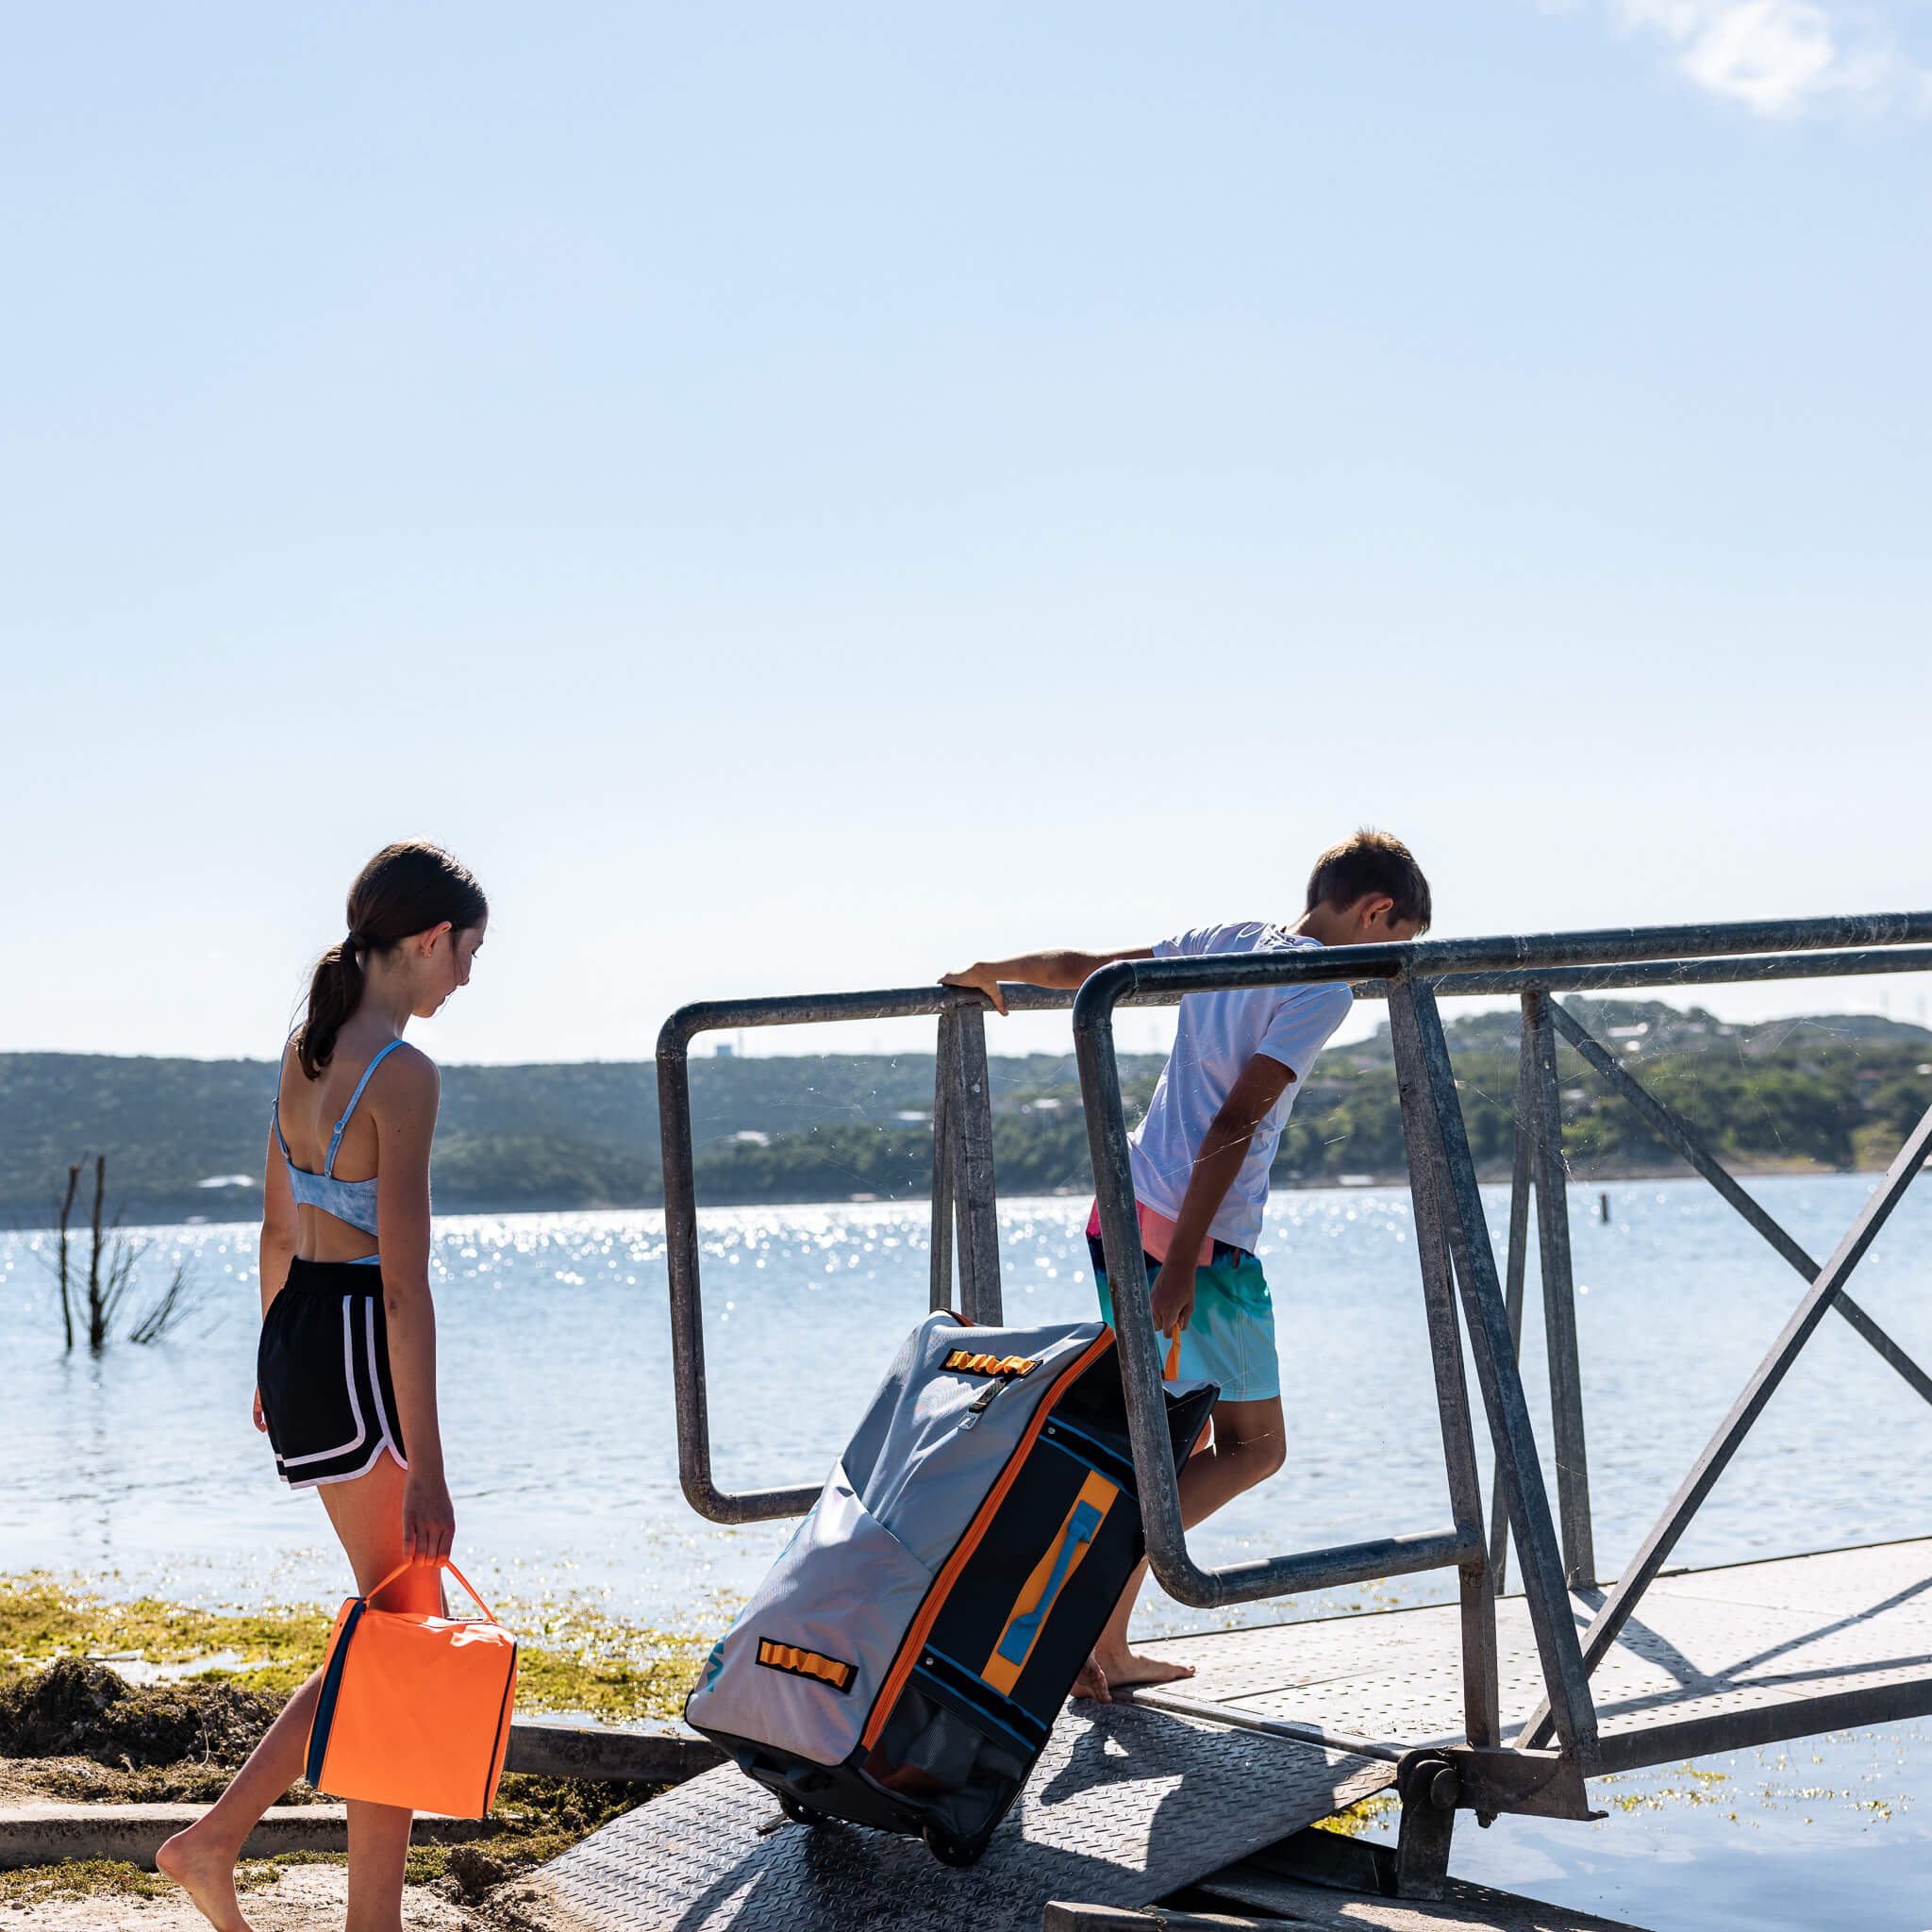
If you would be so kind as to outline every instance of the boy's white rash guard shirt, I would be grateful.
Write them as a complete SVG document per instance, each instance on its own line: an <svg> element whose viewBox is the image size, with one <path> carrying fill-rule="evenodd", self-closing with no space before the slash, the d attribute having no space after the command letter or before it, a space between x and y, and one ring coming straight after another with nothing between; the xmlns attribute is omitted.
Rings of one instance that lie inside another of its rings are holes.
<svg viewBox="0 0 1932 1932"><path fill-rule="evenodd" d="M1194 1161L1208 1128L1251 1058L1258 1052L1289 1067L1295 1077L1256 1130L1245 1159L1210 1226L1209 1236L1251 1252L1257 1246L1269 1189L1268 1174L1294 1100L1320 1051L1352 1008L1353 994L1345 982L1188 994L1181 1003L1175 1042L1142 1123L1130 1137L1131 1170L1137 1200L1171 1220L1179 1214ZM1155 958L1315 948L1320 944L1274 924L1251 923L1198 927L1154 946Z"/></svg>

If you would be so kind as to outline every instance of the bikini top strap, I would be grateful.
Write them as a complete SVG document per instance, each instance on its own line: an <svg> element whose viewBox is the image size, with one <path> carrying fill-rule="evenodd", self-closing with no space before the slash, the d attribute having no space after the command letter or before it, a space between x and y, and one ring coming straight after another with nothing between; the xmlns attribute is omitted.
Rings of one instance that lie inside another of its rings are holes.
<svg viewBox="0 0 1932 1932"><path fill-rule="evenodd" d="M292 1156L279 1124L279 1085L285 1066L287 1048L295 1037L292 1033L285 1043L283 1060L277 1067L276 1089L272 1100L271 1114L271 1124L281 1149L286 1164L292 1168Z"/></svg>
<svg viewBox="0 0 1932 1932"><path fill-rule="evenodd" d="M333 1167L342 1134L370 1079L384 1058L404 1042L397 1039L382 1049L370 1062L355 1089L349 1102L332 1133L323 1172L325 1177L333 1178Z"/></svg>

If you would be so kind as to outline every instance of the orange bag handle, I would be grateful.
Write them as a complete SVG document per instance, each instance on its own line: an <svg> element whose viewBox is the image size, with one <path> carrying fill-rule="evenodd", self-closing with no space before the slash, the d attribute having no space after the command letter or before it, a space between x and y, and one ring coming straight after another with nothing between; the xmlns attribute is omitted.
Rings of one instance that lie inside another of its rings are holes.
<svg viewBox="0 0 1932 1932"><path fill-rule="evenodd" d="M484 1620L493 1624L498 1624L493 1612L450 1558L444 1557L437 1560L434 1567L447 1571L454 1576L473 1601L483 1612ZM371 1599L414 1565L412 1558L396 1567L380 1583L365 1593L364 1601Z"/></svg>
<svg viewBox="0 0 1932 1932"><path fill-rule="evenodd" d="M1180 1329L1177 1324L1174 1328L1166 1332L1170 1338L1170 1344L1164 1370L1163 1379L1170 1381L1178 1380L1180 1343Z"/></svg>

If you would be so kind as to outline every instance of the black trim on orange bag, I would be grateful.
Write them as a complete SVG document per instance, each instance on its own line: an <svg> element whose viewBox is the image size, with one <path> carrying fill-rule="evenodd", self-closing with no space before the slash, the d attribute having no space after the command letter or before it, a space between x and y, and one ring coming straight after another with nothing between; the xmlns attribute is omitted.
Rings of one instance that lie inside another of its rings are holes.
<svg viewBox="0 0 1932 1932"><path fill-rule="evenodd" d="M331 1647L310 1729L305 1774L308 1782L318 1790L323 1789L323 1774L327 1745L345 1665L347 1648L352 1636L369 1602L359 1598L349 1604L342 1625Z"/></svg>
<svg viewBox="0 0 1932 1932"><path fill-rule="evenodd" d="M761 1666L820 1682L841 1693L848 1693L858 1676L857 1665L800 1647L785 1644L767 1639L759 1639L756 1661Z"/></svg>
<svg viewBox="0 0 1932 1932"><path fill-rule="evenodd" d="M517 1674L517 1643L512 1638L503 1699L500 1707L496 1744L486 1771L486 1787L478 1817L487 1819L501 1774L501 1764L507 1754L507 1737Z"/></svg>

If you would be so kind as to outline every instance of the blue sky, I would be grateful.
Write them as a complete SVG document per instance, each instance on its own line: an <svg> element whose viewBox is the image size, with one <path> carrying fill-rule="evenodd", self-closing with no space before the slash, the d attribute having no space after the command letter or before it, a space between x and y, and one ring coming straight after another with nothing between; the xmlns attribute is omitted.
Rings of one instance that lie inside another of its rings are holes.
<svg viewBox="0 0 1932 1932"><path fill-rule="evenodd" d="M686 998L905 982L1030 942L1134 943L1205 919L1295 912L1311 853L1363 820L1402 832L1433 874L1443 933L1932 905L1924 832L1932 308L1932 8L1691 0L1322 7L450 8L44 9L15 21L0 91L0 189L9 243L0 524L6 757L0 1048L269 1054L361 858L391 836L436 836L474 865L497 908L475 984L428 1038L453 1058L631 1057ZM1876 985L1733 996L1740 1013L1880 998Z"/></svg>

